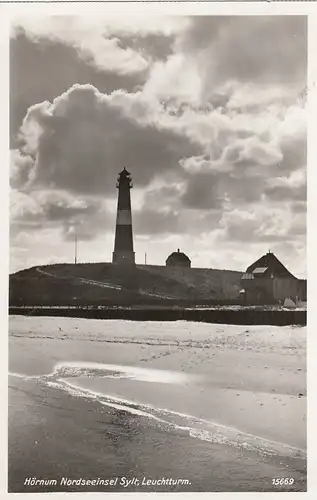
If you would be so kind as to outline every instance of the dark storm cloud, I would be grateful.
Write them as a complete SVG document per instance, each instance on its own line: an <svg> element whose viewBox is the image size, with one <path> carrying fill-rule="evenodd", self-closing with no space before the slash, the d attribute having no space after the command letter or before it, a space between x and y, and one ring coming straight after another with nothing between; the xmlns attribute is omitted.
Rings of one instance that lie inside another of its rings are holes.
<svg viewBox="0 0 317 500"><path fill-rule="evenodd" d="M147 190L145 193L141 210L156 210L160 207L167 207L174 210L179 210L181 207L181 201L182 187L179 185L172 185L165 185Z"/></svg>
<svg viewBox="0 0 317 500"><path fill-rule="evenodd" d="M305 202L296 202L291 205L291 207L292 211L296 214L299 213L299 214L308 212L307 211L307 203L305 199Z"/></svg>
<svg viewBox="0 0 317 500"><path fill-rule="evenodd" d="M147 208L134 212L133 227L136 235L149 235L155 237L159 236L180 235L186 235L190 234L194 237L198 237L203 233L210 233L217 228L222 214L222 210L203 210L199 211L195 209L190 209L183 207L179 210L164 205L164 210L161 208L151 209Z"/></svg>
<svg viewBox="0 0 317 500"><path fill-rule="evenodd" d="M277 204L269 209L269 205L254 205L246 206L243 210L235 209L230 212L224 212L223 216L220 223L220 227L223 228L220 238L226 241L238 242L261 243L271 243L296 241L297 237L305 235L306 231L306 218L304 212L294 213L292 210L292 204L283 202L285 204Z"/></svg>
<svg viewBox="0 0 317 500"><path fill-rule="evenodd" d="M184 206L197 209L216 209L222 206L224 199L224 194L219 189L219 180L215 174L197 174L189 177L187 187L185 193L181 196L181 200Z"/></svg>
<svg viewBox="0 0 317 500"><path fill-rule="evenodd" d="M133 210L134 229L135 233L142 235L146 234L154 236L160 235L184 234L193 234L197 235L205 231L209 232L216 229L222 214L222 203L217 204L217 208L210 208L210 200L207 208L197 208L197 200L192 206L188 203L184 203L183 195L186 194L186 177L181 180L178 178L175 184L166 185L150 189L144 194L142 206L137 210Z"/></svg>
<svg viewBox="0 0 317 500"><path fill-rule="evenodd" d="M261 226L258 220L244 220L242 217L241 220L234 221L229 224L226 228L224 235L225 239L230 241L234 241L243 243L247 242L251 243L256 242L260 243L261 242L266 243L283 241L287 241L293 239L293 235L287 234L279 234L273 231L271 232L264 232L261 228Z"/></svg>
<svg viewBox="0 0 317 500"><path fill-rule="evenodd" d="M73 239L75 233L82 239L92 239L101 231L109 228L112 223L112 217L109 217L102 203L92 199L83 198L79 199L71 198L66 193L53 191L39 192L32 194L20 194L14 191L12 195L11 204L12 208L11 235L13 237L21 231L31 231L57 227L61 229L64 239Z"/></svg>
<svg viewBox="0 0 317 500"><path fill-rule="evenodd" d="M10 132L12 148L14 145L17 132L30 106L46 100L51 101L71 87L74 83L83 84L89 83L96 87L100 92L109 93L120 88L131 91L145 80L145 73L122 75L94 67L87 61L79 57L77 50L60 42L43 38L32 40L21 32L10 40Z"/></svg>
<svg viewBox="0 0 317 500"><path fill-rule="evenodd" d="M22 187L28 182L30 173L34 167L35 162L35 158L33 158L29 155L25 154L21 154L20 150L11 150L10 155L10 184L11 188L16 189L24 188Z"/></svg>
<svg viewBox="0 0 317 500"><path fill-rule="evenodd" d="M243 179L241 176L237 177L228 175L226 180L223 185L223 190L226 190L229 201L235 206L235 204L240 205L257 202L261 201L261 196L263 192L264 179L259 176L253 175L247 176Z"/></svg>
<svg viewBox="0 0 317 500"><path fill-rule="evenodd" d="M131 48L137 52L145 53L148 56L154 60L166 60L168 56L173 53L173 47L175 40L175 35L171 35L162 37L160 34L153 33L151 34L144 34L143 36L140 34L125 36L122 34L117 35L119 45L124 49Z"/></svg>
<svg viewBox="0 0 317 500"><path fill-rule="evenodd" d="M298 186L294 187L288 186L284 186L279 186L269 187L265 190L265 194L269 199L282 202L287 200L300 201L305 201L307 197L307 192L306 185Z"/></svg>
<svg viewBox="0 0 317 500"><path fill-rule="evenodd" d="M53 222L58 221L62 221L72 219L78 216L86 215L89 217L93 216L100 208L100 204L95 202L81 207L74 207L61 204L57 204L53 201L49 201L43 208L45 215L45 219Z"/></svg>
<svg viewBox="0 0 317 500"><path fill-rule="evenodd" d="M300 135L298 136L293 135L288 138L281 143L281 150L283 157L281 162L278 162L278 168L284 172L290 172L307 165L307 151L306 136Z"/></svg>
<svg viewBox="0 0 317 500"><path fill-rule="evenodd" d="M306 226L302 221L298 221L293 224L291 228L290 234L295 237L298 236L306 236Z"/></svg>
<svg viewBox="0 0 317 500"><path fill-rule="evenodd" d="M226 203L230 203L234 206L238 206L259 201L263 192L263 187L265 183L265 179L261 176L249 174L245 176L242 174L236 175L235 169L230 172L212 171L211 168L209 172L186 175L185 189L179 198L184 207L200 210L213 210L223 208Z"/></svg>
<svg viewBox="0 0 317 500"><path fill-rule="evenodd" d="M182 233L183 229L180 218L180 214L171 210L163 212L156 210L146 209L148 210L138 211L134 213L133 225L135 234L140 235L176 234Z"/></svg>
<svg viewBox="0 0 317 500"><path fill-rule="evenodd" d="M281 82L288 84L295 81L305 81L307 61L306 57L307 47L307 16L228 16L224 17L193 17L191 28L186 30L179 44L179 49L188 54L205 58L205 71L212 79L211 83L232 78L241 81L253 81L262 80L268 83Z"/></svg>
<svg viewBox="0 0 317 500"><path fill-rule="evenodd" d="M110 230L114 230L115 218L106 213L103 207L95 208L89 213L85 213L82 217L71 219L66 219L63 224L63 236L64 240L74 240L74 234L76 234L79 239L89 241L94 239L98 236L106 233Z"/></svg>
<svg viewBox="0 0 317 500"><path fill-rule="evenodd" d="M108 193L115 194L114 190L117 174L126 165L133 173L133 178L138 186L146 186L157 173L179 168L178 162L185 155L197 152L198 147L176 132L162 128L150 123L144 125L126 115L122 107L113 104L113 96L100 95L92 86L79 87L77 85L52 104L46 103L31 107L21 129L21 136L25 141L25 152L30 153L31 144L35 143L36 164L32 174L31 185L50 186L59 189L66 189L73 193L100 194ZM135 106L137 110L143 112L142 107Z"/></svg>

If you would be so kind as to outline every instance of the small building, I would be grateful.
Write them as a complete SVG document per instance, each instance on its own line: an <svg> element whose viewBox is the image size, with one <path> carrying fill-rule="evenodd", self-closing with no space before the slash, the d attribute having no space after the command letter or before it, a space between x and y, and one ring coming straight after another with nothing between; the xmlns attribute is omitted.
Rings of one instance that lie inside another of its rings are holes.
<svg viewBox="0 0 317 500"><path fill-rule="evenodd" d="M186 254L185 254L178 249L177 252L172 252L174 253L170 254L166 260L166 266L175 267L175 266L180 267L187 267L187 268L191 267L191 261Z"/></svg>
<svg viewBox="0 0 317 500"><path fill-rule="evenodd" d="M297 279L277 258L273 253L269 252L248 267L241 279L241 290L240 294L243 298L244 302L248 304L268 304L283 303L285 299L290 299L295 303L306 300L306 280Z"/></svg>

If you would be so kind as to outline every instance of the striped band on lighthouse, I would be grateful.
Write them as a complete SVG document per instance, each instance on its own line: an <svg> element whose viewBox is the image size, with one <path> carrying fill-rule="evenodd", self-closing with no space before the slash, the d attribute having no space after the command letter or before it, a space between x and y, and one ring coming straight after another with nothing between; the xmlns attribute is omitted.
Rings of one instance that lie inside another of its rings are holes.
<svg viewBox="0 0 317 500"><path fill-rule="evenodd" d="M117 215L117 219L116 224L119 225L131 225L132 227L132 220L131 211L127 210L118 210Z"/></svg>
<svg viewBox="0 0 317 500"><path fill-rule="evenodd" d="M117 216L116 221L116 228L114 249L112 263L129 264L135 264L135 254L133 248L133 239L132 220L131 207L130 190L132 186L131 174L124 168L119 174L117 182L118 194Z"/></svg>

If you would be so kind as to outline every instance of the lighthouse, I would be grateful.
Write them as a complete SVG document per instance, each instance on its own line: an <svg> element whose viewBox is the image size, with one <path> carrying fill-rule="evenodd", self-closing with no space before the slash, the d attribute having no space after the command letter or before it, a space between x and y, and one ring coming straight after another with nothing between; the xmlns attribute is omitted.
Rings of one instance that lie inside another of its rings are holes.
<svg viewBox="0 0 317 500"><path fill-rule="evenodd" d="M133 248L133 239L132 222L131 207L130 190L132 187L132 183L131 174L124 168L119 174L117 180L118 198L116 223L115 242L112 262L120 264L122 263L131 264L135 264L135 254Z"/></svg>

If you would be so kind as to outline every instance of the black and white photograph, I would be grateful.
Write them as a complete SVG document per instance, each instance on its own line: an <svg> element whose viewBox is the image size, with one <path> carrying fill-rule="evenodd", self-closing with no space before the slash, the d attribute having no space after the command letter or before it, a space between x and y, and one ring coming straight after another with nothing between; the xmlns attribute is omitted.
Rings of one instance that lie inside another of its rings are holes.
<svg viewBox="0 0 317 500"><path fill-rule="evenodd" d="M168 15L131 15L122 8L122 14L84 15L74 5L73 14L15 15L10 22L9 62L10 86L10 258L8 304L8 446L7 489L9 493L228 492L307 492L307 294L306 249L307 99L308 19L306 15Z"/></svg>

